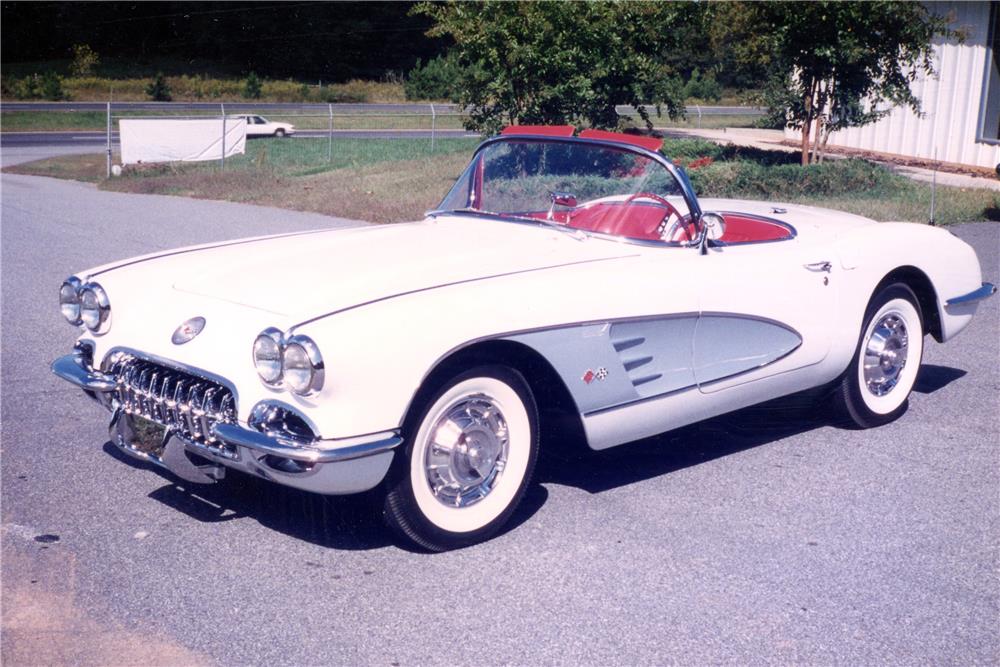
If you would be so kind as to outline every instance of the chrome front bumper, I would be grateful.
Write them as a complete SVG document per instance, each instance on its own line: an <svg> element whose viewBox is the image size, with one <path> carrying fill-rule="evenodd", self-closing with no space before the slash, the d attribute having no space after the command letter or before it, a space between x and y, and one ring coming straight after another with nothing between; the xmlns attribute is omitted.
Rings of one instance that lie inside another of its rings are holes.
<svg viewBox="0 0 1000 667"><path fill-rule="evenodd" d="M392 431L346 439L318 440L305 444L271 433L265 433L232 423L218 423L211 429L214 437L230 446L235 455L228 455L182 438L167 429L161 458L131 447L132 418L120 409L113 397L119 386L115 376L91 368L86 349L79 346L73 353L56 359L50 367L55 375L78 387L112 412L111 441L122 451L131 456L170 470L186 481L209 483L224 476L224 466L285 485L323 494L347 494L365 491L377 486L387 473L396 449L403 442L397 431ZM209 465L196 465L176 454L181 444L183 449L206 459Z"/></svg>
<svg viewBox="0 0 1000 667"><path fill-rule="evenodd" d="M989 297L997 292L997 288L992 284L987 282L983 282L980 288L966 294L948 299L945 304L947 306L953 306L963 304L974 303Z"/></svg>

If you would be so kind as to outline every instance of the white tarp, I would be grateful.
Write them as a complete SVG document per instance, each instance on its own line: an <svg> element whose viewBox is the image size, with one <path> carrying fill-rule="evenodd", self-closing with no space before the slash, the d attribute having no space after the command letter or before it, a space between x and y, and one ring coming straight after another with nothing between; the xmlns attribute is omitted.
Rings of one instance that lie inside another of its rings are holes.
<svg viewBox="0 0 1000 667"><path fill-rule="evenodd" d="M122 164L186 161L218 160L222 157L223 137L223 118L218 118L204 119L123 119L119 121ZM226 117L225 122L225 156L245 153L246 135L246 118Z"/></svg>

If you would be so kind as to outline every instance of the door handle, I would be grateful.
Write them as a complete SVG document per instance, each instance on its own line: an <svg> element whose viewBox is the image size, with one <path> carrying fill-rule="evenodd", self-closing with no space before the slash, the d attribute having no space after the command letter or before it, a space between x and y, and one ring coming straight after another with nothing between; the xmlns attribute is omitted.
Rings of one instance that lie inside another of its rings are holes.
<svg viewBox="0 0 1000 667"><path fill-rule="evenodd" d="M804 268L810 271L817 272L828 272L828 273L832 271L832 263L829 261L821 261L817 262L804 264Z"/></svg>

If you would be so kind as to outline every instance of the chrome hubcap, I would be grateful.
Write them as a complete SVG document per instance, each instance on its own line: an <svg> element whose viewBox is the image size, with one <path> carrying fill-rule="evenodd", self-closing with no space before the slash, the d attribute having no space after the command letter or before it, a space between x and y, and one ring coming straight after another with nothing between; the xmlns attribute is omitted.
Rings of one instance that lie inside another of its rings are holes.
<svg viewBox="0 0 1000 667"><path fill-rule="evenodd" d="M866 344L864 355L864 377L868 390L876 396L882 396L888 393L898 384L901 373L906 364L908 347L908 336L905 323L899 315L891 313L882 317L875 326Z"/></svg>
<svg viewBox="0 0 1000 667"><path fill-rule="evenodd" d="M482 500L495 488L507 463L509 444L507 424L496 403L488 396L476 395L463 398L445 411L432 427L424 461L426 478L433 493L440 503L453 507L466 507Z"/></svg>

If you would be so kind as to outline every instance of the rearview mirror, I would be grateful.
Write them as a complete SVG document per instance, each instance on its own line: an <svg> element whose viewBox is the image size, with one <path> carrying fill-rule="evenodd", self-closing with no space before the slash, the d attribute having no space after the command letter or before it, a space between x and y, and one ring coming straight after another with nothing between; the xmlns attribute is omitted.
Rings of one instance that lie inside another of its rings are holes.
<svg viewBox="0 0 1000 667"><path fill-rule="evenodd" d="M701 221L706 238L713 241L721 239L725 235L726 222L722 215L716 213L708 212L702 214Z"/></svg>
<svg viewBox="0 0 1000 667"><path fill-rule="evenodd" d="M551 204L547 216L547 220L552 220L554 215L554 210L556 205L567 207L575 207L577 204L577 200L575 195L571 193L551 191L549 194L550 196Z"/></svg>
<svg viewBox="0 0 1000 667"><path fill-rule="evenodd" d="M707 246L709 241L716 241L722 238L725 234L726 222L721 214L710 212L701 214L700 221L701 230L700 245L701 254L707 254Z"/></svg>

